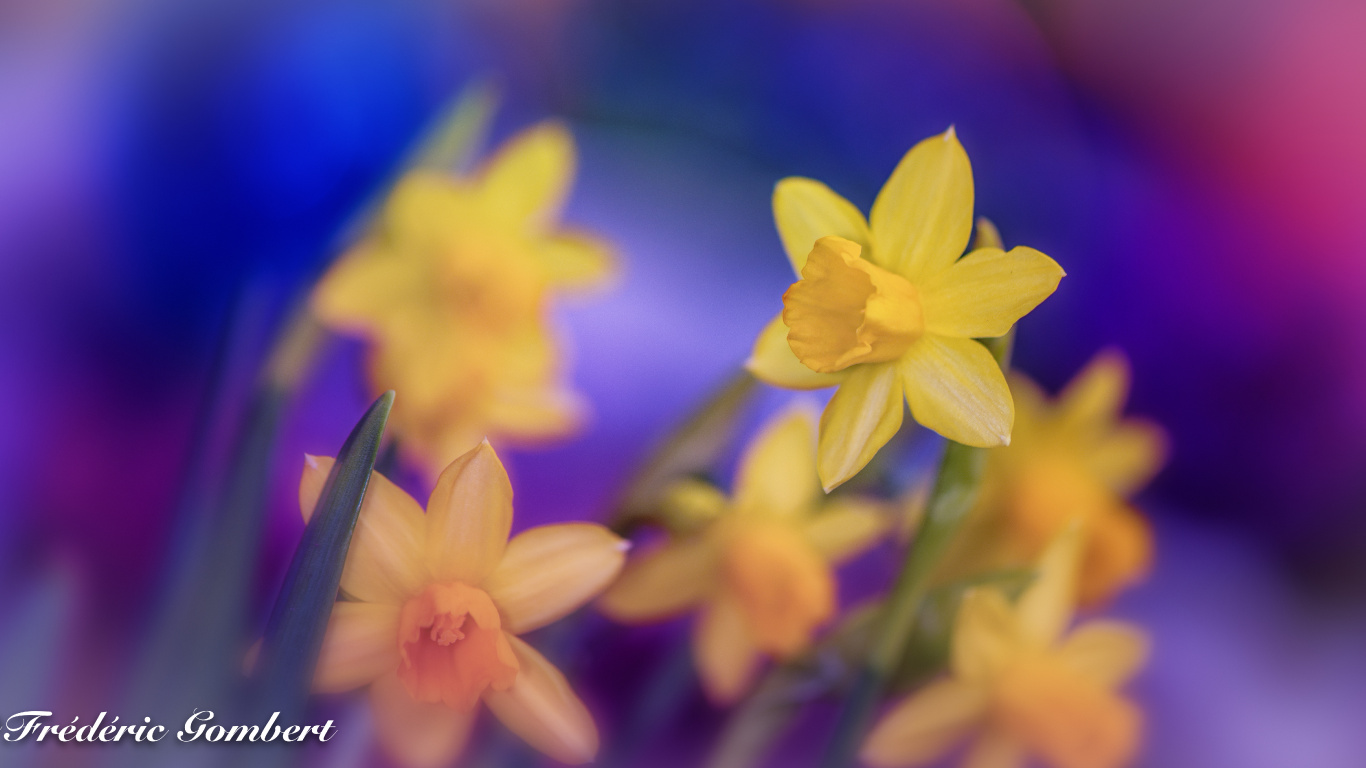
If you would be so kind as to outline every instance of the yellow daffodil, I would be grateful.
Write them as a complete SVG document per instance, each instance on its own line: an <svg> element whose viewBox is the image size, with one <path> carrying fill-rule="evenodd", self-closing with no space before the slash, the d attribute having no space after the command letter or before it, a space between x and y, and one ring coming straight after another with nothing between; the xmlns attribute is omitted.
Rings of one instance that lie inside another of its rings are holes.
<svg viewBox="0 0 1366 768"><path fill-rule="evenodd" d="M434 473L489 434L512 440L532 441L565 435L580 422L583 409L578 397L564 386L558 351L547 329L547 299L554 291L588 286L602 281L612 265L608 247L589 236L561 229L558 224L574 173L575 149L569 130L556 123L544 123L515 136L478 172L463 178L421 169L408 173L394 188L369 236L345 256L325 275L313 297L313 311L330 328L364 337L371 343L369 377L375 391L393 389L401 393L390 423L407 451Z"/></svg>
<svg viewBox="0 0 1366 768"><path fill-rule="evenodd" d="M1052 402L1025 376L1012 374L1011 385L1017 404L1017 423L1013 445L990 453L975 526L996 565L1030 561L1073 520L1081 524L1083 539L1079 595L1083 605L1096 605L1145 576L1150 566L1153 546L1149 524L1125 499L1148 482L1164 462L1168 444L1162 428L1146 420L1120 418L1131 380L1127 361L1119 352L1102 352Z"/></svg>
<svg viewBox="0 0 1366 768"><path fill-rule="evenodd" d="M675 503L690 510L691 519L707 522L698 533L675 538L629 565L598 605L610 618L629 623L649 622L700 609L693 640L694 658L705 690L716 703L731 703L749 689L763 654L788 659L807 649L816 629L834 615L836 598L833 566L868 548L889 527L876 504L849 499L825 501L815 471L815 416L812 409L800 405L772 419L744 452L731 499L707 484L689 483L675 488Z"/></svg>
<svg viewBox="0 0 1366 768"><path fill-rule="evenodd" d="M973 180L968 158L952 130L921 142L907 153L877 197L867 221L853 205L821 183L807 178L782 179L774 190L773 211L783 245L799 279L783 296L784 310L760 333L747 367L760 380L785 388L810 389L839 386L821 418L818 469L827 491L856 474L901 427L904 399L916 421L954 441L983 448L1009 444L1014 414L1008 386L995 360L976 339L1001 336L1055 290L1064 273L1056 262L1032 248L1018 247L1004 252L997 243L963 255L973 228Z"/></svg>
<svg viewBox="0 0 1366 768"><path fill-rule="evenodd" d="M1073 609L1078 542L1075 529L1064 535L1043 557L1038 577L1013 606L999 590L979 589L965 596L955 625L951 649L951 677L932 683L897 705L877 724L864 745L862 759L877 768L931 765L963 742L971 742L962 764L971 768L1023 768L1029 755L1054 768L1121 768L1132 760L1140 742L1141 712L1116 692L1144 663L1149 645L1146 636L1136 627L1115 621L1092 621L1064 635Z"/></svg>
<svg viewBox="0 0 1366 768"><path fill-rule="evenodd" d="M378 473L372 475L340 583L347 600L334 605L314 683L319 692L339 692L368 685L381 743L406 766L446 765L461 748L481 699L508 728L555 759L574 764L590 761L597 750L597 732L591 716L552 663L516 636L556 621L598 595L620 572L628 544L602 526L580 523L540 526L508 539L512 518L512 490L501 462L486 441L451 463L441 475L424 511L413 498ZM299 490L301 508L308 519L331 469L333 459L308 457Z"/></svg>

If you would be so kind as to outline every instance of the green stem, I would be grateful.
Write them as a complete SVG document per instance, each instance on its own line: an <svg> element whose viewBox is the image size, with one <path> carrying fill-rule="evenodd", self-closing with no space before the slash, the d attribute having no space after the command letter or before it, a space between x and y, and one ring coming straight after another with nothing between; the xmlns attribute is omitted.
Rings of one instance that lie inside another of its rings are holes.
<svg viewBox="0 0 1366 768"><path fill-rule="evenodd" d="M894 587L886 602L886 609L869 653L841 710L832 739L820 764L825 768L845 768L853 763L880 699L902 660L935 571L974 503L986 457L986 450L949 442L946 448L937 480L927 509L925 521L910 548ZM1007 368L1014 331L1001 339L988 341L987 345L1003 368Z"/></svg>

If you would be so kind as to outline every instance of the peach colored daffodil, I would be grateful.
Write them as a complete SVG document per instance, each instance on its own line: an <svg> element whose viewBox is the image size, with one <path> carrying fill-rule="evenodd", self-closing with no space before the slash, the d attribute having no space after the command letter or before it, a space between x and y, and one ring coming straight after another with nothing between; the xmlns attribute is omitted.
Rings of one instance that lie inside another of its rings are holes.
<svg viewBox="0 0 1366 768"><path fill-rule="evenodd" d="M629 544L600 525L573 523L535 527L510 539L512 490L501 462L486 441L453 461L442 473L424 511L412 497L378 473L373 473L342 574L341 589L349 599L335 603L313 684L319 692L339 692L368 685L380 741L403 765L418 767L448 764L462 748L480 700L509 728L538 749L565 763L591 761L597 749L597 732L592 717L553 664L517 636L555 621L597 596L619 573ZM308 457L300 485L300 506L309 518L334 460Z"/></svg>
<svg viewBox="0 0 1366 768"><path fill-rule="evenodd" d="M412 170L400 180L385 203L370 234L329 269L313 295L313 312L331 329L364 337L369 343L369 376L373 389L401 391L390 422L406 452L421 462L433 475L488 434L502 439L532 442L566 435L580 424L584 409L581 399L564 384L561 355L547 324L548 299L557 292L597 285L607 277L613 263L608 246L590 236L561 228L559 222L575 170L575 147L569 131L557 122L536 125L509 140L478 172L456 177L428 169Z"/></svg>
<svg viewBox="0 0 1366 768"><path fill-rule="evenodd" d="M703 523L699 532L676 537L629 565L598 605L610 618L629 623L657 621L697 609L701 615L694 628L693 652L705 692L717 703L732 703L748 690L763 656L789 659L807 649L818 627L834 616L836 595L833 566L865 550L890 527L887 517L876 504L852 499L825 500L815 473L815 416L811 408L798 406L773 418L743 453L732 498L710 485L690 481L673 489L674 502L688 509L690 518Z"/></svg>
<svg viewBox="0 0 1366 768"><path fill-rule="evenodd" d="M784 247L798 279L783 296L784 310L760 333L747 366L757 378L776 386L797 389L839 387L821 417L818 468L824 487L829 491L857 473L901 427L905 401L916 421L954 441L983 448L1009 444L1015 409L999 365L976 339L1001 336L1054 291L1064 273L1056 262L1033 248L1017 247L1005 252L998 243L963 254L973 230L973 179L968 157L952 129L918 144L905 155L877 197L867 220L853 205L817 180L793 177L778 182L773 197L774 218Z"/></svg>
<svg viewBox="0 0 1366 768"><path fill-rule="evenodd" d="M1071 529L1044 553L1037 579L1012 606L999 589L977 589L965 595L952 635L950 677L931 683L892 708L873 729L862 750L863 761L878 768L925 766L937 763L960 744L970 744L962 764L971 768L1023 768L1031 756L1050 768L1121 768L1131 762L1140 744L1142 713L1116 690L1144 665L1149 641L1137 627L1116 621L1095 620L1066 632L1072 616L1078 550L1077 530Z"/></svg>

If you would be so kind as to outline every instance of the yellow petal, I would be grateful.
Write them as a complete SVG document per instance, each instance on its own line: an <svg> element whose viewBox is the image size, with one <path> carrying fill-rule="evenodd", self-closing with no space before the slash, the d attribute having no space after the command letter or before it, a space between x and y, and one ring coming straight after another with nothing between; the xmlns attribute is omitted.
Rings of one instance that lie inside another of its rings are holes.
<svg viewBox="0 0 1366 768"><path fill-rule="evenodd" d="M987 682L1001 671L1020 650L1020 639L1016 615L1000 590L982 588L969 591L962 598L952 634L951 665L956 678L969 682Z"/></svg>
<svg viewBox="0 0 1366 768"><path fill-rule="evenodd" d="M995 730L988 730L976 739L963 760L960 768L1023 768L1026 764L1026 750L1018 740L1005 733Z"/></svg>
<svg viewBox="0 0 1366 768"><path fill-rule="evenodd" d="M1036 647L1044 648L1053 646L1070 622L1076 605L1077 582L1082 534L1080 526L1071 525L1045 549L1040 559L1036 578L1017 601L1017 615L1022 636Z"/></svg>
<svg viewBox="0 0 1366 768"><path fill-rule="evenodd" d="M998 337L1008 332L1013 325L1055 291L1064 273L1060 266L1046 255L1028 247L1017 247L1008 252L989 248L976 250L919 284L926 328L931 333L964 338Z"/></svg>
<svg viewBox="0 0 1366 768"><path fill-rule="evenodd" d="M984 346L974 340L928 334L910 348L898 364L910 409L916 421L947 438L963 444L980 447L995 447L1009 444L1014 415L1014 407L1008 386L998 364Z"/></svg>
<svg viewBox="0 0 1366 768"><path fill-rule="evenodd" d="M808 402L797 402L770 419L745 449L740 461L735 483L735 509L739 514L779 517L792 517L812 511L813 504L820 493L820 484L816 472L816 444L817 418L814 407Z"/></svg>
<svg viewBox="0 0 1366 768"><path fill-rule="evenodd" d="M436 255L452 231L450 224L457 217L468 213L469 206L468 197L458 180L445 173L427 169L417 169L404 174L395 186L385 203L377 224L377 241L391 247L396 255L401 257L406 265L421 264L423 257Z"/></svg>
<svg viewBox="0 0 1366 768"><path fill-rule="evenodd" d="M1105 485L1120 495L1127 496L1144 487L1163 465L1170 450L1170 441L1165 430L1155 423L1140 419L1127 419L1100 438L1090 449L1085 458L1089 467Z"/></svg>
<svg viewBox="0 0 1366 768"><path fill-rule="evenodd" d="M1012 666L993 688L993 724L1018 741L1044 765L1072 768L1118 768L1129 765L1141 740L1142 714L1134 705L1113 692L1075 674L1054 656L1033 655Z"/></svg>
<svg viewBox="0 0 1366 768"><path fill-rule="evenodd" d="M1091 607L1105 604L1120 591L1141 581L1150 572L1153 556L1153 536L1149 523L1138 511L1126 505L1117 503L1090 517L1087 522L1082 550L1077 600L1082 606Z"/></svg>
<svg viewBox="0 0 1366 768"><path fill-rule="evenodd" d="M426 522L422 511L415 500L381 474L374 472L371 476L350 545L341 581L341 589L361 601L398 605L420 590L429 577L423 556L423 540ZM299 489L300 505L305 521L309 519L334 463L334 458L306 456Z"/></svg>
<svg viewBox="0 0 1366 768"><path fill-rule="evenodd" d="M629 544L602 525L579 523L539 526L523 532L510 541L499 565L482 585L498 607L503 623L503 629L513 634L529 632L567 615L598 595L617 577L624 563Z"/></svg>
<svg viewBox="0 0 1366 768"><path fill-rule="evenodd" d="M1092 433L1109 426L1118 420L1128 397L1131 375L1129 363L1123 353L1116 349L1108 349L1100 352L1073 378L1058 396L1057 407L1060 428Z"/></svg>
<svg viewBox="0 0 1366 768"><path fill-rule="evenodd" d="M760 656L748 629L739 602L730 596L723 594L712 601L702 613L694 629L693 649L694 657L704 691L715 704L725 705L733 703L743 696L753 684L758 668Z"/></svg>
<svg viewBox="0 0 1366 768"><path fill-rule="evenodd" d="M486 165L478 180L479 198L487 207L487 212L511 223L524 224L534 228L545 228L558 220L575 173L576 155L573 137L566 126L556 121L546 121L523 131L506 142Z"/></svg>
<svg viewBox="0 0 1366 768"><path fill-rule="evenodd" d="M619 578L598 603L599 609L610 618L627 623L637 623L655 621L683 613L711 594L715 587L720 554L708 536L698 536L671 542L630 562Z"/></svg>
<svg viewBox="0 0 1366 768"><path fill-rule="evenodd" d="M822 237L835 235L857 243L868 253L871 249L871 239L865 219L855 206L820 182L803 177L790 177L779 181L774 190L772 203L776 225L785 250L796 273L800 273L816 240Z"/></svg>
<svg viewBox="0 0 1366 768"><path fill-rule="evenodd" d="M1127 682L1145 663L1149 655L1150 643L1146 633L1135 626L1118 621L1098 620L1081 625L1064 640L1059 649L1059 657L1066 665L1085 678L1107 688L1115 688Z"/></svg>
<svg viewBox="0 0 1366 768"><path fill-rule="evenodd" d="M983 248L992 248L1004 250L1003 242L998 229L991 220L985 217L977 217L975 235L970 250L975 250Z"/></svg>
<svg viewBox="0 0 1366 768"><path fill-rule="evenodd" d="M452 462L442 473L428 502L427 513L426 554L434 579L444 582L460 582L477 586L495 568L503 556L512 522L512 490L504 467L486 439L481 444Z"/></svg>
<svg viewBox="0 0 1366 768"><path fill-rule="evenodd" d="M945 133L920 142L904 156L878 195L871 211L870 224L876 248L871 257L876 263L916 283L946 268L963 254L972 230L973 182L970 163L952 128Z"/></svg>
<svg viewBox="0 0 1366 768"><path fill-rule="evenodd" d="M923 523L935 482L935 478L931 472L927 471L913 481L894 503L895 539L901 544L908 543L919 531Z"/></svg>
<svg viewBox="0 0 1366 768"><path fill-rule="evenodd" d="M540 653L520 639L509 635L509 639L521 668L516 680L508 691L491 691L485 694L485 702L506 727L538 750L563 763L577 765L592 761L598 751L598 733L591 714L570 687L563 674Z"/></svg>
<svg viewBox="0 0 1366 768"><path fill-rule="evenodd" d="M827 561L838 564L861 553L873 545L889 531L891 526L890 518L882 504L869 499L841 498L830 502L814 517L806 523L804 527L807 538Z"/></svg>
<svg viewBox="0 0 1366 768"><path fill-rule="evenodd" d="M377 330L390 315L411 301L414 271L387 250L372 243L366 243L344 254L327 272L317 285L310 299L310 309L325 326L347 333L367 333Z"/></svg>
<svg viewBox="0 0 1366 768"><path fill-rule="evenodd" d="M515 441L540 442L569 435L581 427L588 418L588 403L576 392L556 385L552 382L538 382L528 386L504 386L491 393L483 405L483 416L489 430Z"/></svg>
<svg viewBox="0 0 1366 768"><path fill-rule="evenodd" d="M566 233L544 239L537 243L536 252L545 275L552 285L573 289L591 288L601 284L611 277L615 267L611 248L599 239L583 233Z"/></svg>
<svg viewBox="0 0 1366 768"><path fill-rule="evenodd" d="M662 492L658 505L660 522L673 531L694 531L713 521L725 512L729 505L729 499L716 487L700 479L688 478L671 484Z"/></svg>
<svg viewBox="0 0 1366 768"><path fill-rule="evenodd" d="M1012 433L1012 445L1025 446L1040 437L1045 430L1051 429L1051 406L1045 393L1039 385L1017 370L1011 370L1007 378L1015 408L1015 418Z"/></svg>
<svg viewBox="0 0 1366 768"><path fill-rule="evenodd" d="M377 739L386 753L403 768L439 768L450 765L462 752L468 740L475 714L461 712L441 705L418 702L412 698L395 673L382 676L370 688L370 699Z"/></svg>
<svg viewBox="0 0 1366 768"><path fill-rule="evenodd" d="M828 492L858 473L900 428L903 417L903 390L896 364L867 364L854 367L827 405L821 417L817 464L824 489Z"/></svg>
<svg viewBox="0 0 1366 768"><path fill-rule="evenodd" d="M979 726L987 711L988 697L981 687L953 679L948 679L929 684L890 710L874 727L863 746L860 755L863 761L877 768L921 766L935 762Z"/></svg>
<svg viewBox="0 0 1366 768"><path fill-rule="evenodd" d="M796 357L787 339L789 328L783 323L781 314L771 321L760 333L750 357L745 364L746 369L757 378L773 386L800 390L819 389L837 385L848 375L846 371L831 373L818 373L809 368Z"/></svg>
<svg viewBox="0 0 1366 768"><path fill-rule="evenodd" d="M395 669L399 660L397 640L400 607L390 605L349 601L336 603L332 611L314 677L313 688L315 692L326 693L342 692L362 686Z"/></svg>

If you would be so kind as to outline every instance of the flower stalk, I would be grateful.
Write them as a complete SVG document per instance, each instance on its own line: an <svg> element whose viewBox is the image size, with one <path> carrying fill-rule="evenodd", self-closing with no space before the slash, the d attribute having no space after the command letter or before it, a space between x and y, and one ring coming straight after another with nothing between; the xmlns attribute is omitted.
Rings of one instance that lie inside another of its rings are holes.
<svg viewBox="0 0 1366 768"><path fill-rule="evenodd" d="M986 459L986 450L950 441L947 445L922 527L912 543L892 591L868 654L842 707L832 739L820 764L824 768L842 768L853 764L863 737L870 725L877 704L901 663L914 630L917 616L930 590L932 576L974 504ZM1003 370L1008 369L1014 329L1006 336L984 342Z"/></svg>

